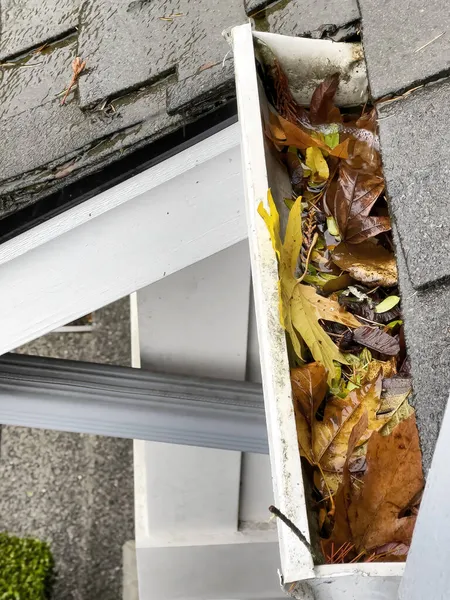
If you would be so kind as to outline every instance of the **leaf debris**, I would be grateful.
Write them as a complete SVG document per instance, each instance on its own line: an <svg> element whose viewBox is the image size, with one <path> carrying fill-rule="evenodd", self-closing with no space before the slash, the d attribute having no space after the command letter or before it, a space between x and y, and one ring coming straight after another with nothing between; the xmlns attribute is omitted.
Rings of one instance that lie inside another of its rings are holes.
<svg viewBox="0 0 450 600"><path fill-rule="evenodd" d="M339 84L338 74L325 79L313 94L309 110L299 106L291 93L288 80L277 60L273 58L264 87L271 103L264 116L264 132L279 152L292 184L292 198L274 198L269 189L266 207L261 203L257 210L266 223L278 262L280 289L280 319L292 345L291 375L292 391L300 455L309 465L320 532L323 557L329 563L393 560L404 560L408 550L423 486L421 458L414 412L408 402L412 380L401 375L405 359L396 266L380 155L375 109L369 110L356 119L352 114L343 114L334 104L334 96ZM285 230L278 209L289 210Z"/></svg>

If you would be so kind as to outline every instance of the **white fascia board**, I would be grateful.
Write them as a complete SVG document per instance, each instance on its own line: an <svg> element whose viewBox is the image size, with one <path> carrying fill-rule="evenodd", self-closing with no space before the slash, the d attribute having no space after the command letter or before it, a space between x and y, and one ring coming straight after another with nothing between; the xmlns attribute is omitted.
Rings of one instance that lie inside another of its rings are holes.
<svg viewBox="0 0 450 600"><path fill-rule="evenodd" d="M239 127L236 123L172 157L24 234L0 246L0 321L1 329L0 354L7 352L54 329L245 239L247 235L244 207Z"/></svg>

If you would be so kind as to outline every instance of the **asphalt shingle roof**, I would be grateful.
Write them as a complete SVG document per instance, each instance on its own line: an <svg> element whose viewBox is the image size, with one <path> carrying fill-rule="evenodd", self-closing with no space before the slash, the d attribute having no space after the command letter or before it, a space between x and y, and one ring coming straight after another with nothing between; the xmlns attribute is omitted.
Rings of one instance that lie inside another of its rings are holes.
<svg viewBox="0 0 450 600"><path fill-rule="evenodd" d="M250 0L228 0L224 2L208 0L50 0L43 2L36 0L4 0L1 5L0 70L0 135L3 145L0 166L0 218L6 216L143 145L147 144L195 119L235 95L232 57L227 44L221 35L223 29L246 22L248 14L257 12L255 19L258 28L288 34L312 33L323 26L342 25L358 17L355 0L339 0L312 2L308 0L282 0L272 3ZM62 107L60 94L67 86L72 74L71 62L76 55L86 61L86 68L79 79L78 87Z"/></svg>

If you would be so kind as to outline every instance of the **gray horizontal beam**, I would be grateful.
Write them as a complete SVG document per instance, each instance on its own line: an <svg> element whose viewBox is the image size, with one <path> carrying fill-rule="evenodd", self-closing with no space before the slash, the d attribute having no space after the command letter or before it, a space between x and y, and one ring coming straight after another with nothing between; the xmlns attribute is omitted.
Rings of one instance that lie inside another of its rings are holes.
<svg viewBox="0 0 450 600"><path fill-rule="evenodd" d="M262 391L259 384L161 374L129 368L10 354L0 357L0 423L7 424L199 446L262 453L268 453L268 447Z"/></svg>

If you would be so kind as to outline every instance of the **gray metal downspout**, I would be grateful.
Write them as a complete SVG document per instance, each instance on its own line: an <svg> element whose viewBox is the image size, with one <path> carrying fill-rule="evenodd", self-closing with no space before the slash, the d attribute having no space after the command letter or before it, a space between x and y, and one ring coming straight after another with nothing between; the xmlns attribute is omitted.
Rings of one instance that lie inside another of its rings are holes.
<svg viewBox="0 0 450 600"><path fill-rule="evenodd" d="M161 374L130 368L11 354L0 357L0 423L138 439L260 453L268 453L268 447L262 389L260 384Z"/></svg>

